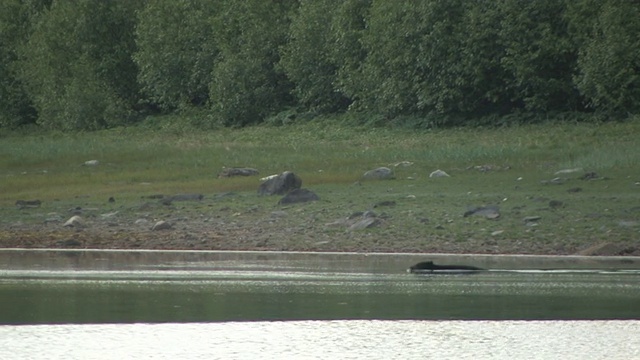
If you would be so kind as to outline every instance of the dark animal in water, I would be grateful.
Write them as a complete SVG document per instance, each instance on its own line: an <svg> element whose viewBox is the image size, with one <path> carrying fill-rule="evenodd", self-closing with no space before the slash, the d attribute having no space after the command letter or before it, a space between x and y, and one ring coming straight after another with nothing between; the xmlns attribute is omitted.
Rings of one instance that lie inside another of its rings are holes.
<svg viewBox="0 0 640 360"><path fill-rule="evenodd" d="M433 263L433 261L424 261L426 262L421 262L414 265L409 268L407 272L420 274L423 273L465 273L476 272L484 270L484 269L473 266L461 265L438 265Z"/></svg>

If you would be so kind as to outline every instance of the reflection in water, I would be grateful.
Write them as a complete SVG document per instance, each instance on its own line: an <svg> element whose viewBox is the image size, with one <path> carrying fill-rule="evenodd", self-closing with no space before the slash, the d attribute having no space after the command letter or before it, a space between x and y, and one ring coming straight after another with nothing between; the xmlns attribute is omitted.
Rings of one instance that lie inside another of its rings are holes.
<svg viewBox="0 0 640 360"><path fill-rule="evenodd" d="M244 322L175 324L50 325L20 326L0 326L0 359L140 359L144 358L165 359L245 359L249 358L272 359L422 359L433 357L445 359L640 359L640 344L637 340L640 333L640 321L410 321L340 320L334 321Z"/></svg>
<svg viewBox="0 0 640 360"><path fill-rule="evenodd" d="M521 273L501 272L466 275L425 276L409 274L391 274L261 271L86 271L82 272L16 271L7 270L0 273L0 324L59 323L205 322L218 321L380 319L412 319L435 320L469 319L520 320L562 319L640 319L640 310L636 303L640 296L639 273L563 273Z"/></svg>

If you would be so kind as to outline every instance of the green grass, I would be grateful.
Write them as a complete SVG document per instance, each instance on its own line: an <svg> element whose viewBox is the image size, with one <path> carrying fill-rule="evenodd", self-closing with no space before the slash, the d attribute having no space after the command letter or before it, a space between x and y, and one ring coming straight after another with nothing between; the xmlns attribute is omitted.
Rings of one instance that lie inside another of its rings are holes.
<svg viewBox="0 0 640 360"><path fill-rule="evenodd" d="M59 212L74 206L99 206L103 212L109 211L106 198L116 196L118 209L131 209L142 202L139 197L152 194L203 193L207 201L177 209L190 218L223 214L250 222L268 217L278 199L256 196L259 180L255 177L217 179L222 167L244 166L257 168L263 176L290 170L301 176L304 186L313 190L321 197L321 201L293 208L297 215L280 221L276 226L301 231L320 240L331 238L329 250L358 249L358 244L369 241L367 249L376 249L376 239L395 239L406 242L401 248L418 251L432 249L447 250L448 243L478 243L489 252L494 245L507 252L518 252L518 246L526 242L529 249L563 239L560 245L573 250L604 241L637 242L640 235L640 120L622 123L529 125L495 129L469 128L417 131L343 126L335 122L315 122L278 127L265 126L204 131L186 129L142 127L76 134L6 135L0 139L0 214L3 224L15 222L41 222L47 212ZM373 209L392 218L382 227L367 230L366 235L345 235L344 229L324 226L357 211L363 211L384 200L395 200L397 206ZM365 171L381 166L391 166L402 161L410 161L414 165L394 167L397 180L356 183ZM461 215L469 208L484 205L500 205L502 216L494 221L475 216L465 218ZM37 213L15 211L14 202L18 200L43 200L43 207ZM557 176L556 170L581 167L579 172L566 175L566 183L559 185L542 183ZM542 216L537 227L526 227L521 219L526 216ZM582 181L578 177L592 170L605 179L594 181ZM450 178L432 179L428 174L439 168L450 174ZM502 170L481 172L469 167L494 164ZM238 196L215 201L213 194L235 191ZM553 210L549 205L550 200L560 201L565 205ZM100 160L99 166L81 166L86 160ZM579 186L583 191L575 193L566 191Z"/></svg>
<svg viewBox="0 0 640 360"><path fill-rule="evenodd" d="M256 187L256 179L215 179L222 167L243 166L256 167L264 175L290 170L301 175L305 184L353 183L366 170L380 166L390 166L401 161L412 161L413 167L396 169L399 176L423 176L438 168L453 172L475 165L508 165L520 172L547 175L563 168L580 167L590 171L639 173L640 163L640 122L623 123L569 125L571 124L521 126L497 129L464 128L460 129L420 131L356 128L335 124L311 123L286 127L255 127L243 129L223 129L204 132L191 130L177 132L139 128L120 129L80 134L42 134L31 136L6 136L0 140L0 174L2 181L0 203L6 205L18 198L50 198L91 194L156 192L161 191L197 192L201 191L252 190ZM80 166L92 158L101 161L98 167ZM141 189L141 183L150 183Z"/></svg>

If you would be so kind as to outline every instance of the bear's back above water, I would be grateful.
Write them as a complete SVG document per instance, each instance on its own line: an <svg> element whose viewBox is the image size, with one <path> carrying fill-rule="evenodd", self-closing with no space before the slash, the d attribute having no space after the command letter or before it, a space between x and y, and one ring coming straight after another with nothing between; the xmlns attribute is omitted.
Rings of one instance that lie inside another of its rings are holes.
<svg viewBox="0 0 640 360"><path fill-rule="evenodd" d="M425 262L420 262L410 267L408 271L411 273L431 273L435 271L439 271L441 272L445 271L454 272L469 272L480 271L485 270L479 267L464 265L438 265L433 263L433 261L423 261Z"/></svg>

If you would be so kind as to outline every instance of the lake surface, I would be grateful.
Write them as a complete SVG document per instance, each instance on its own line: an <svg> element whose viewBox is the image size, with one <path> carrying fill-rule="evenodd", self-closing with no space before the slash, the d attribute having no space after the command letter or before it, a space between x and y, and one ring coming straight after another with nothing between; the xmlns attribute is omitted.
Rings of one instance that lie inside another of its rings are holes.
<svg viewBox="0 0 640 360"><path fill-rule="evenodd" d="M429 354L442 358L621 359L640 358L640 275L635 258L598 263L577 259L540 259L472 257L447 260L492 269L477 274L433 275L407 274L404 269L422 257L309 254L250 254L55 252L0 252L0 355L0 359L88 359L137 358L240 359L258 356L262 358L339 359L376 358L423 359ZM431 256L439 262L447 261L446 257Z"/></svg>

